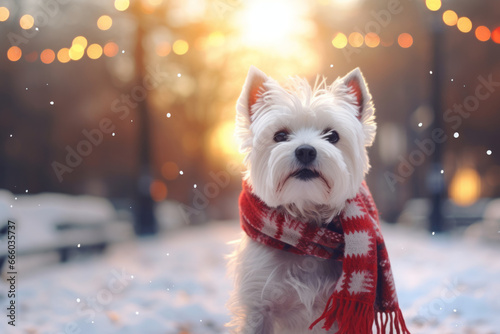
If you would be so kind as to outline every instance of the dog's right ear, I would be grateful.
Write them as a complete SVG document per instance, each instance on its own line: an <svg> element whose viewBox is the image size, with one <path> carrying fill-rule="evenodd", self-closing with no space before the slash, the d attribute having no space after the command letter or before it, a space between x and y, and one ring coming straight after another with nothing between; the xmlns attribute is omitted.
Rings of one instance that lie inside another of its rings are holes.
<svg viewBox="0 0 500 334"><path fill-rule="evenodd" d="M250 152L253 146L253 135L250 129L252 116L255 111L255 105L266 89L264 83L270 80L264 73L255 67L251 65L246 80L236 106L236 120L235 135L238 139L240 143L240 152L245 153ZM248 154L245 160L248 159Z"/></svg>
<svg viewBox="0 0 500 334"><path fill-rule="evenodd" d="M240 96L237 103L237 110L240 112L246 112L249 118L251 118L253 111L253 107L257 101L262 95L265 91L264 83L269 80L265 73L253 66L251 66L248 73L247 77Z"/></svg>

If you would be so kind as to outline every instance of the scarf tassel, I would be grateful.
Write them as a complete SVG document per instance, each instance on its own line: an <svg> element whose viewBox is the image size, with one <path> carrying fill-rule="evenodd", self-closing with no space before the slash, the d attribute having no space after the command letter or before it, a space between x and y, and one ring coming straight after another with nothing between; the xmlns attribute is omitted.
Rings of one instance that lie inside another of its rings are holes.
<svg viewBox="0 0 500 334"><path fill-rule="evenodd" d="M380 311L376 312L375 318L375 322L377 333L382 334L388 333L389 334L410 334L410 333L406 326L401 310L398 308L395 312L384 312Z"/></svg>
<svg viewBox="0 0 500 334"><path fill-rule="evenodd" d="M312 323L309 329L311 330L318 323L324 319L324 324L322 328L329 331L336 321L338 323L338 329L337 334L366 333L370 333L373 324L374 314L373 306L357 301L346 299L337 298L331 296L322 315Z"/></svg>
<svg viewBox="0 0 500 334"><path fill-rule="evenodd" d="M377 311L375 315L372 305L347 299L342 299L336 298L332 295L329 299L322 315L311 324L309 328L311 331L315 325L324 320L323 330L330 330L336 321L338 325L337 334L366 333L371 333L374 321L376 328L376 333L381 334L411 334L407 328L400 308L393 312L387 312Z"/></svg>

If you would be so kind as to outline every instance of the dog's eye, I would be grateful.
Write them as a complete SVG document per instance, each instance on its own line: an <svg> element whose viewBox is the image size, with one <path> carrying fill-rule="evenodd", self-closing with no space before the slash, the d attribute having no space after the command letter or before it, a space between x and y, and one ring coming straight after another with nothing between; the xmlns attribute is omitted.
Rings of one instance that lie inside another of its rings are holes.
<svg viewBox="0 0 500 334"><path fill-rule="evenodd" d="M275 133L273 138L275 142L282 142L287 140L288 138L288 132L282 130Z"/></svg>
<svg viewBox="0 0 500 334"><path fill-rule="evenodd" d="M328 131L326 138L330 143L334 144L338 142L340 138L338 133L335 131L330 131L329 133Z"/></svg>

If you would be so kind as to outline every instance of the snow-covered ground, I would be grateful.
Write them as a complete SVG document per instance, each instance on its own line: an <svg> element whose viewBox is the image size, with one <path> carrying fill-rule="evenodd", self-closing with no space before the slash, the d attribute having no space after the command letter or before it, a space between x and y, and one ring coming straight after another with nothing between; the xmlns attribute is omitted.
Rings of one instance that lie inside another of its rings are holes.
<svg viewBox="0 0 500 334"><path fill-rule="evenodd" d="M53 334L69 333L110 334L227 334L224 324L229 318L225 305L232 284L225 274L225 257L234 247L227 243L240 237L240 229L237 220L179 228L155 237L119 243L112 246L102 255L30 270L20 267L17 285L17 316L15 328L7 324L7 285L4 277L0 283L0 309L4 310L0 318L0 333ZM389 250L401 306L411 333L447 333L500 333L500 245L441 235L433 235L403 227L384 224L382 228ZM19 234L20 240L44 236L41 230L29 228L29 218L15 217L24 223L24 232Z"/></svg>
<svg viewBox="0 0 500 334"><path fill-rule="evenodd" d="M18 272L16 291L16 328L8 325L7 308L9 304L6 268L4 267L0 288L0 333L53 334L81 333L86 334L216 334L228 333L223 324L230 320L225 305L232 283L226 276L225 257L234 247L227 242L238 239L241 232L237 220L197 226L171 227L158 236L113 244L103 255L77 259L66 264L57 264L57 256L17 257L16 268ZM447 235L434 235L405 227L384 224L382 228L391 259L401 307L413 334L500 333L500 243L474 241ZM131 225L118 221L112 205L105 199L86 196L72 196L53 194L15 196L5 191L0 191L0 219L4 224L9 217L17 223L17 250L38 249L50 245L73 244L95 241L96 231L99 236L105 231L98 226L112 227L113 240L131 240ZM63 222L84 225L92 224L85 234L85 229L72 231L67 235L57 229L56 224ZM4 238L0 243L0 254L8 249ZM176 212L170 206L158 214L165 216L165 212ZM69 241L65 236L77 236ZM177 220L172 215L168 220Z"/></svg>

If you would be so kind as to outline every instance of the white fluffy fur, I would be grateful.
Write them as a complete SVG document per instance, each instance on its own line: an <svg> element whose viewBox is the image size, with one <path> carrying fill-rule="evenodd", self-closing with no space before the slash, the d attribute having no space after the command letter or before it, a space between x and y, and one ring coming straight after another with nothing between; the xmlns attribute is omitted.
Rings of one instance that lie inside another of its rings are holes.
<svg viewBox="0 0 500 334"><path fill-rule="evenodd" d="M325 79L317 81L312 88L305 79L291 77L284 87L252 66L237 105L236 134L241 143L241 151L248 153L245 159L246 171L244 177L253 189L254 193L269 206L277 208L286 214L314 224L328 223L342 210L347 199L354 197L370 167L366 147L372 145L375 134L374 110L368 89L358 68L327 86ZM341 270L341 264L331 260L323 261L307 256L299 256L258 244L244 235L230 262L230 267L235 279L235 290L228 305L234 316L229 326L233 327L235 333L262 334L325 333L320 324L312 331L307 331L308 327L322 312ZM295 149L302 144L309 144L317 150L317 157L309 167L320 173L321 177L305 181L289 176L302 167L295 155ZM363 102L361 106L356 105L356 97L349 84L354 81L359 85ZM325 139L327 129L336 130L341 138L335 145ZM287 141L276 143L273 139L275 133L284 129L290 133ZM258 95L252 100L255 85L260 87Z"/></svg>

